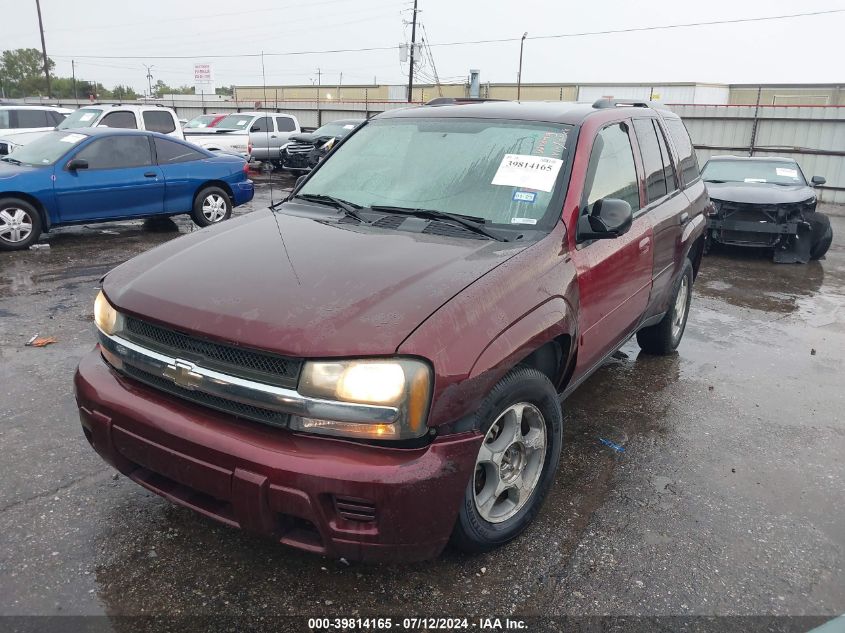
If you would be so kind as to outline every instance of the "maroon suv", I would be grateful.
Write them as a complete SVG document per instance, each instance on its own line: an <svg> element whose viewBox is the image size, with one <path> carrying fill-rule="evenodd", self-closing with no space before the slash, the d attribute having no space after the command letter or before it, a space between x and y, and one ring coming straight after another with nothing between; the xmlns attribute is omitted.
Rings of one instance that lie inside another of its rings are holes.
<svg viewBox="0 0 845 633"><path fill-rule="evenodd" d="M76 391L85 436L102 457L141 486L214 519L314 552L365 560L413 560L436 556L449 541L468 551L488 550L517 536L536 515L555 475L562 443L561 401L634 334L644 351L665 355L677 348L686 324L693 280L700 260L707 196L688 134L678 116L649 104L603 100L594 104L494 102L429 106L392 111L374 118L348 135L282 204L174 240L131 260L105 276L95 307L99 343L77 368Z"/></svg>

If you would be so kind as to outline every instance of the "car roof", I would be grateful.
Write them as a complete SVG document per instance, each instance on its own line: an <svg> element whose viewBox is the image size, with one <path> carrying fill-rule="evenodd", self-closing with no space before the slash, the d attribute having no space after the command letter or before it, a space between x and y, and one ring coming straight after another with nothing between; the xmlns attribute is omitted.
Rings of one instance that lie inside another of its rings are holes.
<svg viewBox="0 0 845 633"><path fill-rule="evenodd" d="M342 124L359 123L365 120L364 118L350 118L348 119L339 119L325 122L321 125Z"/></svg>
<svg viewBox="0 0 845 633"><path fill-rule="evenodd" d="M443 104L434 104L388 111L378 115L378 119L391 118L482 118L549 122L575 125L582 123L585 118L595 113L606 112L612 109L606 106L598 107L591 102L535 101L522 102L512 101L492 101L462 102ZM637 108L621 105L615 111L624 107L633 114L642 114L651 110L657 113L657 108ZM676 118L674 114L667 110L660 110L661 114L670 118Z"/></svg>
<svg viewBox="0 0 845 633"><path fill-rule="evenodd" d="M64 128L56 131L60 133L75 133L93 137L97 136L114 135L146 135L154 132L144 130L104 127L91 127L89 128Z"/></svg>
<svg viewBox="0 0 845 633"><path fill-rule="evenodd" d="M715 161L739 161L772 162L787 162L792 163L797 162L793 159L785 157L773 157L749 156L717 155L719 156L713 156L708 160Z"/></svg>
<svg viewBox="0 0 845 633"><path fill-rule="evenodd" d="M20 103L22 104L8 103L0 103L0 109L16 109L21 108L28 109L45 110L63 112L72 112L72 109L52 105L32 104L28 104Z"/></svg>

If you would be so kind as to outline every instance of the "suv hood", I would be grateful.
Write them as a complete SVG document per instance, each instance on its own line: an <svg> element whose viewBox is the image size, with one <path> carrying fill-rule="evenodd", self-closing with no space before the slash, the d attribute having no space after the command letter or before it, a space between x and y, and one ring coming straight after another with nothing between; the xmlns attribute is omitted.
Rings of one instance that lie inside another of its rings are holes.
<svg viewBox="0 0 845 633"><path fill-rule="evenodd" d="M42 130L40 131L32 131L8 132L0 136L0 141L7 140L17 145L25 145L43 136L49 132L54 130Z"/></svg>
<svg viewBox="0 0 845 633"><path fill-rule="evenodd" d="M753 204L778 204L803 202L813 197L815 193L811 187L803 185L786 186L769 183L744 183L732 182L724 183L706 182L706 186L709 196L713 199L730 202Z"/></svg>
<svg viewBox="0 0 845 633"><path fill-rule="evenodd" d="M298 357L319 357L392 354L419 324L474 280L524 249L525 245L379 229L275 212L267 209L176 239L130 260L107 275L102 288L111 302L119 309L160 324L223 341Z"/></svg>

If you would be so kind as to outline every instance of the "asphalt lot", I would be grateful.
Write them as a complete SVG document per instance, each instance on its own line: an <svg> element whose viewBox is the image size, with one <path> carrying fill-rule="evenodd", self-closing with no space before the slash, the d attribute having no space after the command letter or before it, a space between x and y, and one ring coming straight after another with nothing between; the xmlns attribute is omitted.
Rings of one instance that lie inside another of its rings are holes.
<svg viewBox="0 0 845 633"><path fill-rule="evenodd" d="M696 284L690 321L678 354L663 358L644 357L631 342L565 403L566 436L557 482L536 522L523 537L499 551L471 558L448 550L436 561L412 565L372 566L322 559L225 528L152 495L106 466L82 438L72 392L73 368L95 341L91 309L99 277L121 261L193 228L187 218L154 226L131 222L61 229L41 240L51 249L0 254L0 446L4 484L0 489L0 615L57 614L256 616L336 614L346 616L413 612L417 614L674 615L837 615L845 612L845 389L845 218L836 217L834 243L825 261L782 266L749 252L708 255ZM57 337L58 343L41 349L23 346L33 334ZM265 205L270 193L263 184L255 201L237 214ZM600 443L601 437L625 447L620 453Z"/></svg>

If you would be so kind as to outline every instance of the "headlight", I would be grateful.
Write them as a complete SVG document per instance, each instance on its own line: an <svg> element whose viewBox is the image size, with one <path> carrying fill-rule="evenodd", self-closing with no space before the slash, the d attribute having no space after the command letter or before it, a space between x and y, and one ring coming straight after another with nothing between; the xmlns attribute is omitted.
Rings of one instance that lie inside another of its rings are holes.
<svg viewBox="0 0 845 633"><path fill-rule="evenodd" d="M302 395L329 400L394 408L397 412L394 423L384 423L363 419L358 422L347 422L292 416L291 429L316 433L365 439L389 439L398 440L422 437L428 431L425 424L431 392L431 370L427 364L413 359L393 359L387 360L373 359L318 362L306 362L299 385L299 391Z"/></svg>
<svg viewBox="0 0 845 633"><path fill-rule="evenodd" d="M94 318L96 326L103 332L108 335L112 335L118 331L121 319L119 314L110 304L101 290L95 299L94 310Z"/></svg>
<svg viewBox="0 0 845 633"><path fill-rule="evenodd" d="M333 146L336 140L335 138L331 138L324 144L321 147L322 150L326 151L330 150Z"/></svg>

